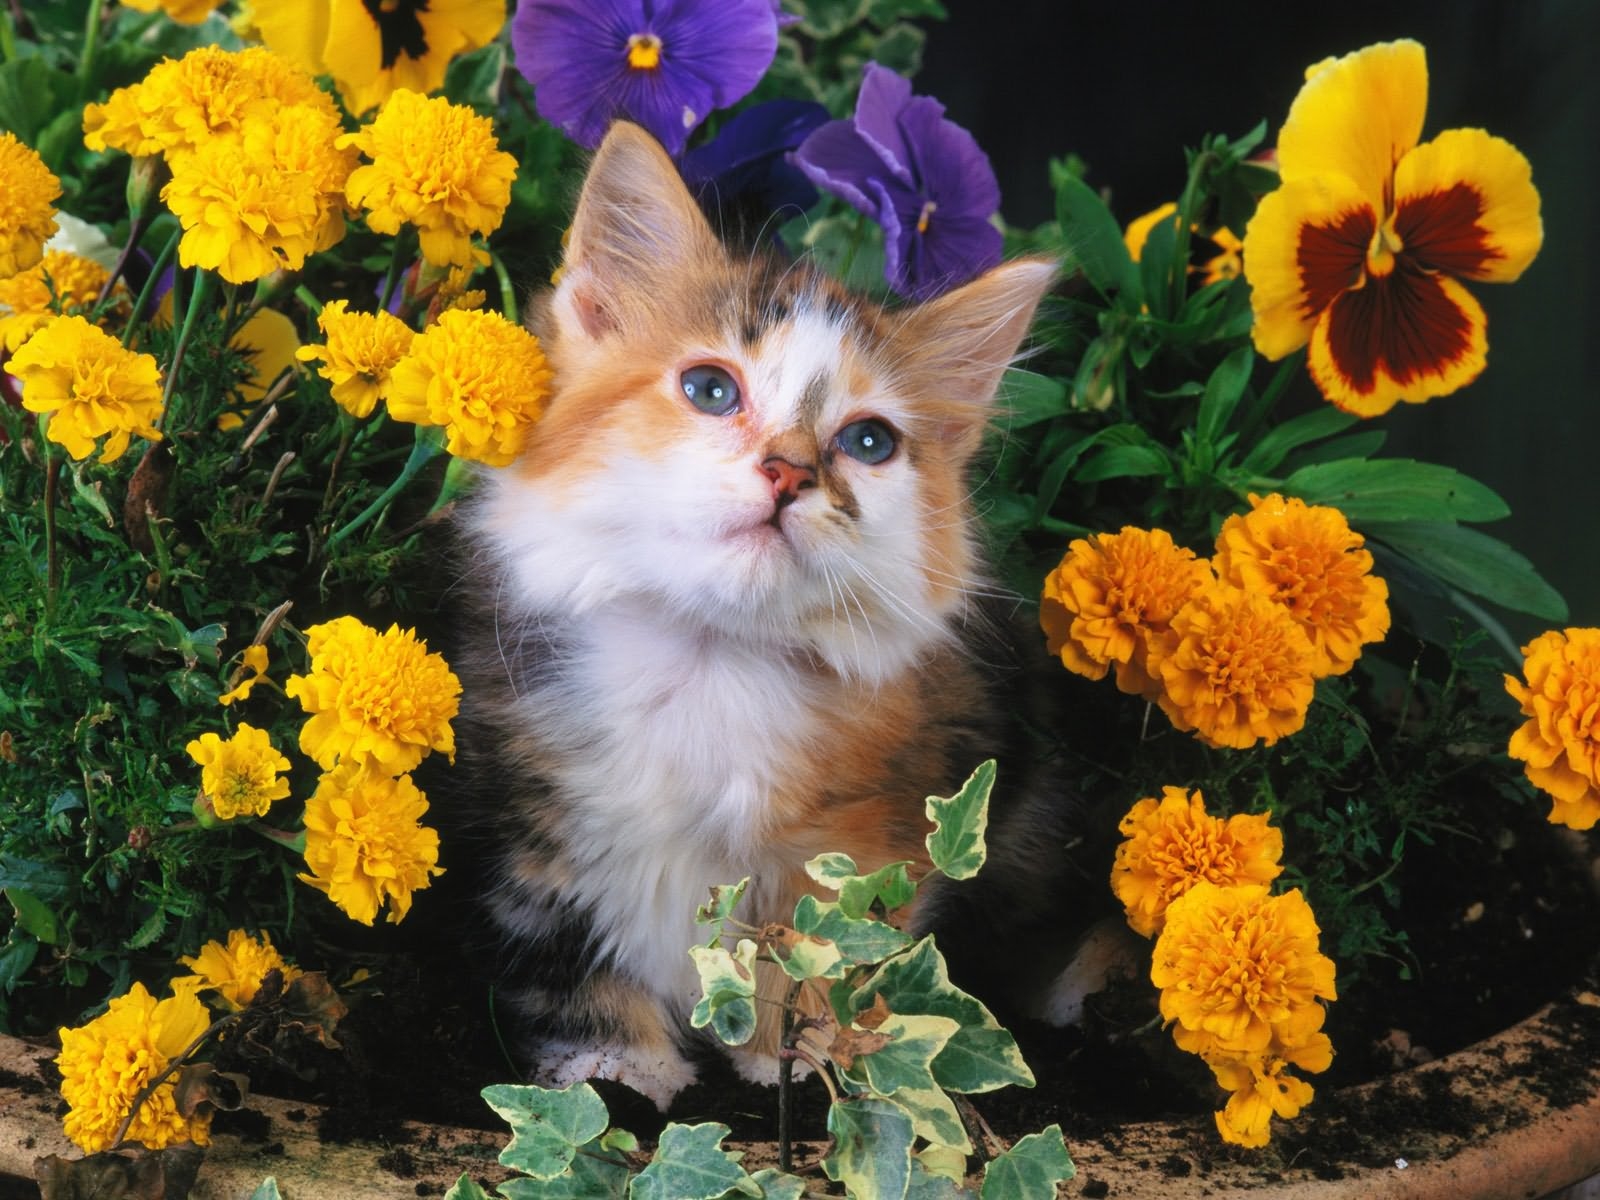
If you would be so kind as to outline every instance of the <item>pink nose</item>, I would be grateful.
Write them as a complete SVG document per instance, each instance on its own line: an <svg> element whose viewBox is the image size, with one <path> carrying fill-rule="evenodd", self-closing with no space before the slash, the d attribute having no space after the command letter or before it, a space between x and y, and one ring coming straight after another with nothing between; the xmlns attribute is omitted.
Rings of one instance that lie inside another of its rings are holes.
<svg viewBox="0 0 1600 1200"><path fill-rule="evenodd" d="M816 475L812 468L792 463L778 456L773 456L763 461L758 468L772 483L773 498L781 504L794 500L802 489L816 487Z"/></svg>

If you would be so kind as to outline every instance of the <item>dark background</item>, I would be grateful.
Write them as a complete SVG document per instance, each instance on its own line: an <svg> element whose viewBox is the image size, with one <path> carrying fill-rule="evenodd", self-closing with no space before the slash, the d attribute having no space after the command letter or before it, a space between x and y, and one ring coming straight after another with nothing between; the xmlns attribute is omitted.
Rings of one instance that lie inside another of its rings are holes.
<svg viewBox="0 0 1600 1200"><path fill-rule="evenodd" d="M1450 127L1479 127L1510 141L1530 159L1541 198L1546 240L1540 255L1516 284L1472 286L1488 313L1489 366L1478 381L1458 393L1418 406L1402 405L1376 423L1391 434L1383 453L1448 463L1496 489L1513 509L1512 518L1484 528L1519 549L1568 598L1572 625L1600 625L1600 372L1596 231L1600 201L1600 3L1595 0L1462 0L1456 3L1218 4L1200 5L1064 0L946 0L950 20L929 23L925 65L915 90L941 99L953 119L972 130L995 164L1008 221L1025 227L1050 218L1053 201L1046 174L1048 157L1076 153L1089 164L1088 182L1111 193L1114 213L1124 222L1178 195L1184 180L1184 151L1210 132L1238 136L1266 118L1270 146L1309 64L1381 41L1410 36L1426 46L1431 81L1423 141ZM1541 623L1511 616L1512 634L1529 637Z"/></svg>

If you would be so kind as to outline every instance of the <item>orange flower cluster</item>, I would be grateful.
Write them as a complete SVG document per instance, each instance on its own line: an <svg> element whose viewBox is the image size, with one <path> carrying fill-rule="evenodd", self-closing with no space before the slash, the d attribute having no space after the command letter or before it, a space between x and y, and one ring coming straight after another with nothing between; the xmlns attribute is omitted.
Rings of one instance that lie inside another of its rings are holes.
<svg viewBox="0 0 1600 1200"><path fill-rule="evenodd" d="M1316 679L1350 670L1363 645L1383 638L1389 627L1386 583L1371 573L1372 557L1338 510L1272 494L1250 497L1252 512L1228 518L1219 534L1212 560L1199 559L1163 531L1124 527L1120 532L1076 540L1044 584L1039 617L1050 649L1067 668L1092 679L1103 678L1114 664L1118 688L1156 702L1180 730L1191 730L1210 746L1240 748L1272 743L1303 727Z"/></svg>
<svg viewBox="0 0 1600 1200"><path fill-rule="evenodd" d="M1549 821L1578 830L1592 829L1600 819L1600 628L1568 628L1564 631L1546 631L1523 648L1525 681L1505 675L1506 690L1519 701L1527 721L1512 734L1509 744L1510 757L1523 761L1526 778L1553 798Z"/></svg>

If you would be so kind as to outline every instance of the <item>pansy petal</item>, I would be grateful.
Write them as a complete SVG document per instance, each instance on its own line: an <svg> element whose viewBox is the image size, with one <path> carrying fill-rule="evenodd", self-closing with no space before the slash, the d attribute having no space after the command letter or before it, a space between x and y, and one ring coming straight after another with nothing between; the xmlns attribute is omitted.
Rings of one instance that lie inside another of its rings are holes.
<svg viewBox="0 0 1600 1200"><path fill-rule="evenodd" d="M1449 130L1407 154L1396 167L1394 227L1407 256L1424 267L1487 282L1510 282L1519 277L1539 251L1543 236L1539 195L1532 183L1529 161L1508 142L1476 129Z"/></svg>
<svg viewBox="0 0 1600 1200"><path fill-rule="evenodd" d="M663 37L663 61L671 61L673 72L688 72L703 82L711 99L706 110L698 114L702 120L712 108L726 108L744 97L759 83L776 54L778 25L769 0L723 0L711 6L696 0L658 0L654 10L654 28Z"/></svg>
<svg viewBox="0 0 1600 1200"><path fill-rule="evenodd" d="M1277 144L1279 171L1285 181L1337 173L1355 182L1375 208L1385 204L1395 163L1418 143L1425 113L1428 77L1424 48L1412 39L1374 45L1314 67L1292 105Z"/></svg>
<svg viewBox="0 0 1600 1200"><path fill-rule="evenodd" d="M1252 334L1257 350L1269 359L1279 359L1307 344L1317 317L1336 297L1359 282L1369 244L1377 228L1377 215L1355 182L1338 175L1288 182L1262 199L1246 230L1243 271L1251 287L1251 303L1256 317Z"/></svg>
<svg viewBox="0 0 1600 1200"><path fill-rule="evenodd" d="M900 124L903 111L912 101L911 82L895 72L870 61L864 70L853 121L858 132L876 152L883 166L902 184L912 187L911 152ZM930 101L942 116L943 108L935 101Z"/></svg>
<svg viewBox="0 0 1600 1200"><path fill-rule="evenodd" d="M1485 313L1463 285L1448 276L1424 272L1403 263L1387 276L1370 278L1363 287L1344 293L1320 316L1312 334L1308 367L1322 394L1337 407L1367 418L1382 414L1399 402L1417 403L1453 392L1473 380L1485 367L1487 350Z"/></svg>

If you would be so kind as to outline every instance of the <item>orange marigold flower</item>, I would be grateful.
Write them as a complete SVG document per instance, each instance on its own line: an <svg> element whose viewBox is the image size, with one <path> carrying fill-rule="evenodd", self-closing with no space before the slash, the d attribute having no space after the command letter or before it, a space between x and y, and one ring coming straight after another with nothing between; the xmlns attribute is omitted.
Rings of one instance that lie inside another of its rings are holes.
<svg viewBox="0 0 1600 1200"><path fill-rule="evenodd" d="M108 270L95 260L65 250L46 250L40 263L7 279L0 279L0 344L8 351L15 351L55 315L85 315L94 304L109 274ZM119 303L111 311L126 311L128 299L127 290L120 280L113 294Z"/></svg>
<svg viewBox="0 0 1600 1200"><path fill-rule="evenodd" d="M1486 364L1486 320L1482 308L1459 280L1514 281L1536 256L1542 241L1540 202L1526 158L1510 144L1479 129L1450 130L1419 146L1426 103L1427 71L1424 48L1412 40L1375 45L1312 67L1282 129L1276 151L1283 186L1263 198L1246 231L1244 269L1251 286L1255 346L1268 359L1280 359L1310 342L1309 369L1323 396L1342 409L1363 416L1380 415L1400 401L1417 403L1453 392L1476 378Z"/></svg>
<svg viewBox="0 0 1600 1200"><path fill-rule="evenodd" d="M1101 534L1073 541L1059 565L1045 579L1039 617L1050 649L1068 669L1092 679L1101 679L1115 663L1117 685L1122 691L1154 698L1160 686L1146 666L1151 641L1165 633L1172 617L1211 577L1209 563L1174 543L1168 532L1126 526L1118 534Z"/></svg>
<svg viewBox="0 0 1600 1200"><path fill-rule="evenodd" d="M1176 1022L1186 1036L1178 1039L1183 1048L1210 1054L1263 1054L1275 1041L1296 1047L1310 1042L1324 1019L1319 1001L1336 999L1334 962L1319 951L1319 929L1311 909L1298 889L1272 897L1264 885L1222 887L1202 880L1168 906L1166 924L1154 947L1150 979L1161 991L1160 1010L1165 1021Z"/></svg>
<svg viewBox="0 0 1600 1200"><path fill-rule="evenodd" d="M430 653L412 629L402 631L395 624L382 634L347 615L308 629L310 673L290 677L284 691L312 715L302 728L299 748L327 771L340 762L369 763L394 776L414 769L429 751L442 751L454 759L453 720L458 710L461 685L439 654Z"/></svg>
<svg viewBox="0 0 1600 1200"><path fill-rule="evenodd" d="M371 926L380 907L389 904L388 921L396 924L408 914L413 892L427 887L444 869L437 867L438 834L419 822L429 805L407 774L393 779L359 763L347 763L325 774L305 810L306 841L305 856L310 872L298 878L323 892L352 919Z"/></svg>
<svg viewBox="0 0 1600 1200"><path fill-rule="evenodd" d="M388 312L348 313L348 300L330 300L318 316L318 325L328 342L304 346L297 351L297 358L305 362L321 361L317 374L331 383L331 398L355 417L366 418L389 390L392 370L410 350L415 334L405 323Z"/></svg>
<svg viewBox="0 0 1600 1200"><path fill-rule="evenodd" d="M258 939L239 929L229 931L226 945L214 940L208 941L195 956L181 957L178 961L197 973L173 980L173 987L192 984L199 991L215 990L229 1011L237 1011L247 1006L254 1000L267 974L273 970L279 970L284 986L304 974L300 969L285 961L273 944L269 935L262 933Z"/></svg>
<svg viewBox="0 0 1600 1200"><path fill-rule="evenodd" d="M1161 931L1169 905L1199 882L1209 882L1222 886L1269 883L1281 873L1280 859L1283 846L1282 832L1271 826L1269 814L1237 814L1225 819L1207 814L1202 792L1164 786L1161 799L1145 798L1138 801L1120 821L1119 830L1125 840L1117 847L1110 884L1126 911L1128 923L1135 932L1148 937Z"/></svg>
<svg viewBox="0 0 1600 1200"><path fill-rule="evenodd" d="M207 1029L211 1021L193 986L174 987L174 995L159 1002L138 982L128 993L111 1001L107 1011L82 1027L58 1029L62 1050L55 1060L62 1076L61 1093L70 1108L64 1119L65 1135L88 1154L107 1149L137 1096ZM211 1114L185 1117L177 1110L174 1075L157 1087L138 1108L125 1137L155 1150L183 1140L208 1145Z"/></svg>
<svg viewBox="0 0 1600 1200"><path fill-rule="evenodd" d="M1509 755L1524 762L1526 778L1553 798L1549 821L1578 830L1592 829L1600 819L1600 628L1568 628L1564 631L1547 631L1523 647L1525 683L1510 675L1505 676L1506 690L1519 701L1527 721L1510 737Z"/></svg>
<svg viewBox="0 0 1600 1200"><path fill-rule="evenodd" d="M347 194L351 204L368 209L367 224L377 233L396 234L404 223L418 227L422 258L437 266L488 262L486 253L472 245L472 235L486 235L498 228L510 200L511 183L517 171L514 157L500 150L490 121L466 107L404 89L394 92L375 119L356 133L340 137L339 147L358 147L372 162L357 168L349 179Z"/></svg>
<svg viewBox="0 0 1600 1200"><path fill-rule="evenodd" d="M61 194L60 183L36 152L7 131L0 131L0 178L6 181L0 189L0 280L40 263L45 242L57 231L54 202Z"/></svg>
<svg viewBox="0 0 1600 1200"><path fill-rule="evenodd" d="M1288 1048L1276 1042L1262 1055L1204 1055L1218 1083L1232 1094L1223 1109L1214 1113L1218 1130L1225 1142L1251 1148L1263 1147L1270 1139L1270 1121L1274 1115L1291 1120L1315 1097L1312 1085L1289 1073L1290 1066L1318 1074L1332 1064L1332 1043L1325 1034L1316 1033L1304 1044Z"/></svg>
<svg viewBox="0 0 1600 1200"><path fill-rule="evenodd" d="M1173 617L1168 631L1151 649L1151 674L1163 686L1157 702L1179 730L1192 730L1210 746L1246 749L1260 741L1268 745L1302 728L1314 691L1314 650L1308 637L1285 608L1269 598L1219 581L1202 587Z"/></svg>
<svg viewBox="0 0 1600 1200"><path fill-rule="evenodd" d="M1285 606L1310 638L1315 656L1314 676L1345 674L1353 666L1363 645L1383 639L1390 627L1386 581L1371 574L1373 560L1361 534L1350 529L1343 513L1335 507L1306 505L1302 500L1273 493L1263 498L1250 494L1251 513L1230 516L1220 529L1212 562L1218 577L1250 592L1266 595Z"/></svg>

